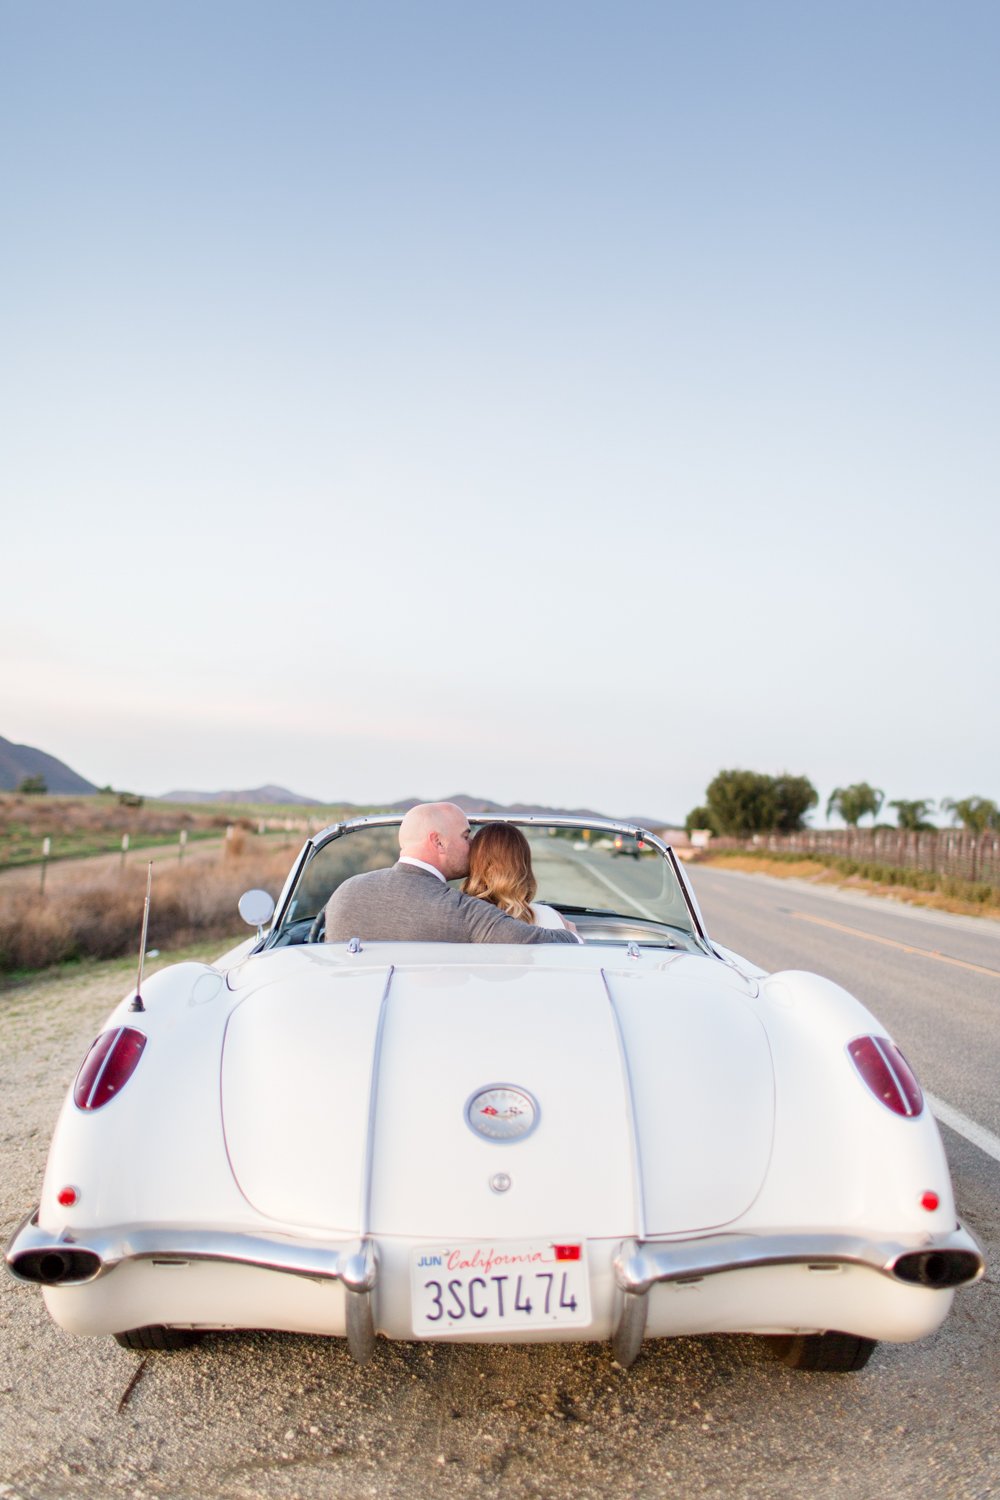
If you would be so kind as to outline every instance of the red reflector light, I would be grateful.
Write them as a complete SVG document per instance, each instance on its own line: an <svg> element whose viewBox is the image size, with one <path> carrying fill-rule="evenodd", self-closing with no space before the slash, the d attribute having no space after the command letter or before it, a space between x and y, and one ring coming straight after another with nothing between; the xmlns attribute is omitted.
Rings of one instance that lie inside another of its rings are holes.
<svg viewBox="0 0 1000 1500"><path fill-rule="evenodd" d="M71 1186L67 1186L60 1190L57 1196L57 1200L60 1205L66 1207L70 1207L75 1205L78 1199L78 1194L76 1189Z"/></svg>
<svg viewBox="0 0 1000 1500"><path fill-rule="evenodd" d="M83 1063L74 1086L74 1101L81 1110L93 1110L99 1108L120 1092L134 1071L146 1042L144 1034L132 1028L122 1027L104 1033L95 1041Z"/></svg>
<svg viewBox="0 0 1000 1500"><path fill-rule="evenodd" d="M923 1096L916 1079L899 1049L885 1037L862 1036L848 1043L848 1052L862 1079L877 1099L895 1113L909 1117L919 1116L923 1108Z"/></svg>
<svg viewBox="0 0 1000 1500"><path fill-rule="evenodd" d="M939 1196L936 1192L929 1190L924 1193L921 1199L921 1206L926 1210L932 1212L936 1210L939 1206L940 1201Z"/></svg>

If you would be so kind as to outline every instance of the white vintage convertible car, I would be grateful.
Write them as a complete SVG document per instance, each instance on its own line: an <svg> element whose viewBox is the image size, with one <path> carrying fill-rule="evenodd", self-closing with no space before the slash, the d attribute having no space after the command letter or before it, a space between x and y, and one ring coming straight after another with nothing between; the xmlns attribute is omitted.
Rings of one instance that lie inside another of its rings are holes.
<svg viewBox="0 0 1000 1500"><path fill-rule="evenodd" d="M979 1247L958 1222L940 1136L911 1070L880 1022L839 986L808 972L767 974L709 939L682 865L653 832L611 822L512 817L530 838L541 900L569 915L582 945L480 945L322 940L324 903L346 875L394 863L398 818L372 817L331 826L304 845L275 908L260 891L240 905L259 932L213 964L185 962L157 973L121 1000L83 1062L55 1130L39 1207L28 1215L5 1251L13 1276L41 1285L50 1315L65 1329L143 1348L176 1348L208 1329L279 1329L345 1337L357 1360L368 1359L377 1338L473 1341L610 1340L618 1361L630 1365L644 1339L727 1332L766 1334L794 1368L858 1370L879 1340L915 1341L939 1327L957 1289L983 1273ZM643 859L615 859L615 838L643 841Z"/></svg>

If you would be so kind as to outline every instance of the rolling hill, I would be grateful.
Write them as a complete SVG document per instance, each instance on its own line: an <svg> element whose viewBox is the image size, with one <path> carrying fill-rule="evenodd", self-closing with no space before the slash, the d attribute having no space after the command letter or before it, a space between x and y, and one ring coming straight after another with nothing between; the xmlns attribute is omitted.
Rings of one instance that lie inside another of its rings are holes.
<svg viewBox="0 0 1000 1500"><path fill-rule="evenodd" d="M94 794L98 788L57 758L32 746L15 744L0 736L0 791L15 791L24 777L42 775L49 792L54 794L77 795Z"/></svg>

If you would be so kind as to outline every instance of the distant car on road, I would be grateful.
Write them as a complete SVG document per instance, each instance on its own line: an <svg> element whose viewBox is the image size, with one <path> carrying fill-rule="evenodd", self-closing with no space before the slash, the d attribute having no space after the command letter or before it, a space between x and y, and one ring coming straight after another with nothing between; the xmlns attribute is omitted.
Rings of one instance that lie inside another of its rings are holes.
<svg viewBox="0 0 1000 1500"><path fill-rule="evenodd" d="M641 852L646 846L642 839L637 836L617 832L613 840L613 857L622 856L629 856L639 859Z"/></svg>

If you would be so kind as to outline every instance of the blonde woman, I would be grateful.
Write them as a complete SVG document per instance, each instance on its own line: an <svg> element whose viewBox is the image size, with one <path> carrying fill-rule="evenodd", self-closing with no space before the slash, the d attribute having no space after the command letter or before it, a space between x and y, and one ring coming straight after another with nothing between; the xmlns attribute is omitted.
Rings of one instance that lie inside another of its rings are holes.
<svg viewBox="0 0 1000 1500"><path fill-rule="evenodd" d="M490 902L508 915L542 928L576 930L553 907L533 901L538 886L532 868L530 848L525 835L515 826L497 822L483 825L470 843L469 872L463 888L465 894Z"/></svg>

